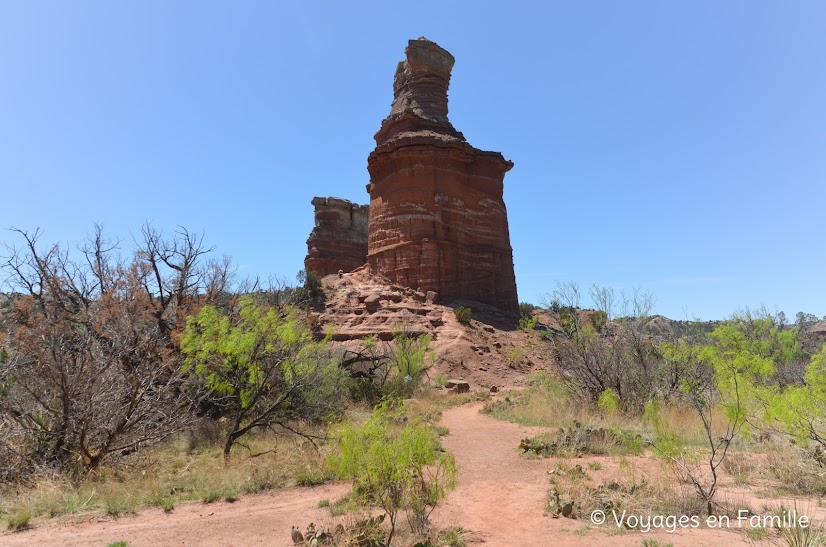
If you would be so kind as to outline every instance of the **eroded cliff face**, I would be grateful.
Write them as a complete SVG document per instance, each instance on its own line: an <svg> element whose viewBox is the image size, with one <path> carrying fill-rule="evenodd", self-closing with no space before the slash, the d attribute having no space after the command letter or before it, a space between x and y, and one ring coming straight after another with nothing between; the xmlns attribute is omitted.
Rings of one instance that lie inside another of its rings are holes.
<svg viewBox="0 0 826 547"><path fill-rule="evenodd" d="M371 271L401 285L424 291L436 291L443 301L474 300L511 312L519 311L506 209L503 200L503 177L513 164L497 152L485 152L472 147L448 120L447 94L454 57L434 42L421 38L408 43L405 60L398 65L394 81L394 100L390 113L375 136L377 146L368 159L370 201L367 262Z"/></svg>
<svg viewBox="0 0 826 547"><path fill-rule="evenodd" d="M315 197L312 201L315 211L315 225L308 239L308 253L305 259L305 269L316 273L321 277L341 271L348 272L364 265L367 261L368 221L368 206L356 204L347 200L331 197Z"/></svg>

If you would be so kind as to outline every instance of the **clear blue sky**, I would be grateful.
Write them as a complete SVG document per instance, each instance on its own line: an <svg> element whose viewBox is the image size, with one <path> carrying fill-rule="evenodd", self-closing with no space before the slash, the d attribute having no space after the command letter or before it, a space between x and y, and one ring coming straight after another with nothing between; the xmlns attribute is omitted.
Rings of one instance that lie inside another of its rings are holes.
<svg viewBox="0 0 826 547"><path fill-rule="evenodd" d="M0 5L0 227L43 228L45 241L79 241L97 221L127 244L146 220L167 231L180 224L206 233L207 240L235 259L244 274L280 274L292 278L302 266L313 218L311 197L332 195L366 203L366 158L374 146L372 137L391 107L393 74L408 39L424 35L451 51L457 59L450 91L451 122L478 148L500 151L516 165L504 181L520 300L536 302L560 280L626 289L638 284L656 295L656 311L673 317L721 318L744 306L826 314L824 222L826 199L826 3L819 1L582 1L486 4L481 2L266 2L168 1L117 2L4 0Z"/></svg>

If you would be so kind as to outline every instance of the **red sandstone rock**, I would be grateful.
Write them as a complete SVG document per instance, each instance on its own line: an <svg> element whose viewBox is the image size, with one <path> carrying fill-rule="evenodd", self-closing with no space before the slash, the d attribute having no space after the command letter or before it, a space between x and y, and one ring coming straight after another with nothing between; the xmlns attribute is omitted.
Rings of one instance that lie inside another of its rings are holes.
<svg viewBox="0 0 826 547"><path fill-rule="evenodd" d="M497 152L485 152L472 147L448 120L447 93L454 57L431 41L421 38L408 43L405 61L399 64L394 81L394 101L390 113L375 136L377 147L368 157L370 206L367 262L371 271L400 285L437 293L442 301L475 300L516 314L518 305L506 210L502 195L504 174L514 165Z"/></svg>
<svg viewBox="0 0 826 547"><path fill-rule="evenodd" d="M368 206L355 204L349 201L333 197L325 198L316 197L311 201L315 208L315 226L308 239L308 253L305 259L305 269L316 273L321 277L341 271L348 272L366 264L367 245Z"/></svg>
<svg viewBox="0 0 826 547"><path fill-rule="evenodd" d="M322 280L325 309L316 316L318 326L315 332L318 337L330 336L338 347L354 351L365 351L363 340L369 338L381 341L390 341L402 325L409 336L429 335L435 356L431 378L438 373L446 378L469 382L472 386L509 385L523 385L527 374L556 367L553 355L530 343L531 338L534 334L512 329L513 318L491 305L478 304L474 309L474 317L483 322L473 329L458 323L452 308L438 304L429 303L412 289L388 283L362 267L340 278L329 275ZM526 353L526 359L516 368L512 368L510 357L515 347ZM367 299L372 295L379 295L379 306L368 308ZM491 348L480 356L478 348Z"/></svg>
<svg viewBox="0 0 826 547"><path fill-rule="evenodd" d="M467 393L471 390L468 382L460 380L449 380L446 384L446 388L451 389L455 389L455 392L459 394L463 393Z"/></svg>

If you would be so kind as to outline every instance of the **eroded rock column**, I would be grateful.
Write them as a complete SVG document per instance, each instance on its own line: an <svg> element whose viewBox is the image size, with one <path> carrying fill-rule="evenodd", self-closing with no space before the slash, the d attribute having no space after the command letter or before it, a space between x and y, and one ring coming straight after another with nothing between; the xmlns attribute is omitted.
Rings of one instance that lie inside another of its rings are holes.
<svg viewBox="0 0 826 547"><path fill-rule="evenodd" d="M454 57L434 42L421 38L408 43L405 60L398 65L394 81L394 101L390 113L375 136L377 146L368 159L370 198L367 259L371 271L385 276L395 283L425 291L436 291L444 302L460 299L474 300L517 313L518 304L506 209L503 200L503 177L514 165L499 153L482 151L472 147L448 120L448 88Z"/></svg>
<svg viewBox="0 0 826 547"><path fill-rule="evenodd" d="M355 204L347 200L331 197L315 197L312 201L315 211L315 225L307 241L308 253L305 259L305 269L323 276L336 273L340 270L349 272L366 264L368 232L368 206Z"/></svg>

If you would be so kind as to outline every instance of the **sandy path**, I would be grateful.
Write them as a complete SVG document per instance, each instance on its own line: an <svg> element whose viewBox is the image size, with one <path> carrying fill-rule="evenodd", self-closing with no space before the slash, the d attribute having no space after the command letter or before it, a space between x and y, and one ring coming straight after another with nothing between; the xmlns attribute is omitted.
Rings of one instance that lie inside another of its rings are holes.
<svg viewBox="0 0 826 547"><path fill-rule="evenodd" d="M657 539L661 545L687 546L691 547L747 544L737 532L702 529L682 530L672 534L660 533L617 532L615 525L589 529L587 521L542 517L548 486L547 471L553 467L554 459L528 460L520 456L516 448L522 438L534 435L542 429L525 427L491 418L479 413L481 404L453 408L444 413L442 424L450 429L449 435L443 437L443 444L455 457L460 468L459 485L434 515L435 521L442 527L458 526L467 530L469 543L482 543L490 547L531 546L641 546L643 538Z"/></svg>
<svg viewBox="0 0 826 547"><path fill-rule="evenodd" d="M79 523L52 523L19 533L0 535L0 547L60 545L66 547L106 546L115 541L127 541L130 547L179 546L292 546L290 531L292 525L304 527L310 522L325 523L331 520L328 509L317 509L317 501L326 498L332 501L349 492L349 484L338 483L312 488L290 488L265 494L245 496L233 503L219 502L210 504L192 503L179 505L168 515L159 510L149 510L116 519L101 518Z"/></svg>
<svg viewBox="0 0 826 547"><path fill-rule="evenodd" d="M525 460L515 451L521 438L535 434L538 430L492 419L479 413L480 404L454 408L444 412L443 423L451 432L443 438L443 445L454 454L460 469L459 486L434 514L434 521L441 527L458 526L467 530L467 543L495 547L560 545L565 546L640 546L645 538L657 539L663 545L702 547L706 546L746 544L739 533L704 529L679 531L675 534L611 533L611 527L588 529L587 522L542 516L548 484L546 475L555 460ZM314 488L292 488L242 498L234 503L194 503L179 505L169 515L155 509L116 519L100 518L78 523L50 523L25 532L0 534L0 546L105 546L117 540L128 541L130 546L290 546L289 532L292 525L304 526L311 521L324 524L332 522L327 509L316 508L320 499L336 500L348 491L348 484L337 483Z"/></svg>

